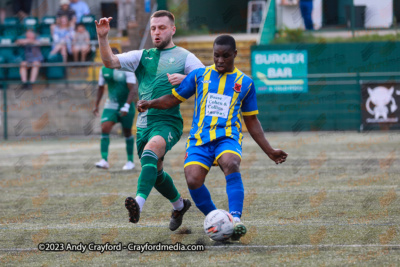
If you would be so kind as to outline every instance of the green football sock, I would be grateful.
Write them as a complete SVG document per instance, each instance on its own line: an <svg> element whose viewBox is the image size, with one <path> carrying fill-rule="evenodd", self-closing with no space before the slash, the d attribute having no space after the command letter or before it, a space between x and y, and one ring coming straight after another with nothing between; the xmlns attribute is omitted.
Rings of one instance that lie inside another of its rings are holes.
<svg viewBox="0 0 400 267"><path fill-rule="evenodd" d="M108 150L110 142L109 135L110 134L102 133L101 140L101 155L102 159L106 160L107 162L108 158Z"/></svg>
<svg viewBox="0 0 400 267"><path fill-rule="evenodd" d="M180 195L174 184L172 179L169 174L165 172L162 169L157 175L157 179L154 187L155 187L158 192L162 194L165 198L169 199L171 203L177 201L180 197Z"/></svg>
<svg viewBox="0 0 400 267"><path fill-rule="evenodd" d="M133 158L134 142L134 138L135 137L131 136L125 139L126 143L127 160L133 162Z"/></svg>
<svg viewBox="0 0 400 267"><path fill-rule="evenodd" d="M138 180L137 191L137 196L141 196L145 199L148 199L147 198L155 184L157 177L157 166L158 158L156 154L152 151L150 150L145 150L142 155L141 160L142 171L141 172Z"/></svg>

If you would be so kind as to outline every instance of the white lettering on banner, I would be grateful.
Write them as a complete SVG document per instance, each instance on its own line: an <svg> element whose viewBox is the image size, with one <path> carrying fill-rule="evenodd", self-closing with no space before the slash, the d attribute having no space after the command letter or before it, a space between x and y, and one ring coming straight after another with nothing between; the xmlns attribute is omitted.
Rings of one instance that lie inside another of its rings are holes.
<svg viewBox="0 0 400 267"><path fill-rule="evenodd" d="M284 53L280 54L267 54L269 55L261 54L256 54L255 57L255 64L259 65L266 64L266 65L273 64L294 64L305 63L304 54L302 53L291 53L285 54L287 53Z"/></svg>
<svg viewBox="0 0 400 267"><path fill-rule="evenodd" d="M232 97L213 93L209 93L208 96L206 104L206 116L214 116L223 118L227 118L229 113L229 109Z"/></svg>
<svg viewBox="0 0 400 267"><path fill-rule="evenodd" d="M270 78L292 78L292 70L293 69L285 67L287 68L276 68L278 69L272 68L268 68L268 73L267 77Z"/></svg>

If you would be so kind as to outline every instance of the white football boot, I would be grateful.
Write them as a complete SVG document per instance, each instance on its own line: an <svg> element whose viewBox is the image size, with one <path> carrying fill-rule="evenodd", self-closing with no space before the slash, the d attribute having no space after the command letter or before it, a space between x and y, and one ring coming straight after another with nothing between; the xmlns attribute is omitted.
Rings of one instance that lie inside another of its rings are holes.
<svg viewBox="0 0 400 267"><path fill-rule="evenodd" d="M123 168L121 169L126 170L133 170L135 168L135 164L133 162L129 161L123 166Z"/></svg>
<svg viewBox="0 0 400 267"><path fill-rule="evenodd" d="M107 169L109 168L109 163L103 159L101 160L94 165L98 168Z"/></svg>

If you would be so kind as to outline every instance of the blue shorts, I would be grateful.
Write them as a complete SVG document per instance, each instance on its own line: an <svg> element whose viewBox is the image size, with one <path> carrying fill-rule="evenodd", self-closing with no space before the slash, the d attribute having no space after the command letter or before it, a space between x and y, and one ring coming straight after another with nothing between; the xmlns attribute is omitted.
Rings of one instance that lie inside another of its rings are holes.
<svg viewBox="0 0 400 267"><path fill-rule="evenodd" d="M203 167L208 170L210 170L210 168L213 164L214 160L217 161L223 154L228 153L232 153L238 155L241 159L242 155L242 148L238 141L229 137L225 137L218 139L200 146L189 146L186 150L186 156L184 164L184 168L190 165L199 165Z"/></svg>

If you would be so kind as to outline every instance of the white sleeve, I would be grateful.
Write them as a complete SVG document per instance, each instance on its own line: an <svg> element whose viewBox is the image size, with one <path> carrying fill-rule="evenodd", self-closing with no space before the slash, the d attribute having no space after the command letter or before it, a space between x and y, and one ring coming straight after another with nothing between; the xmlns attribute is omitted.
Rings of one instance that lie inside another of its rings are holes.
<svg viewBox="0 0 400 267"><path fill-rule="evenodd" d="M105 84L105 80L102 73L102 69L101 68L99 74L99 78L98 85L100 86L104 86Z"/></svg>
<svg viewBox="0 0 400 267"><path fill-rule="evenodd" d="M126 83L135 84L136 84L136 77L134 73L132 72L125 72L126 78Z"/></svg>
<svg viewBox="0 0 400 267"><path fill-rule="evenodd" d="M136 50L125 53L115 55L118 57L121 66L121 70L126 71L134 72L138 66L140 62L143 52L143 50Z"/></svg>
<svg viewBox="0 0 400 267"><path fill-rule="evenodd" d="M199 68L204 68L204 66L200 60L192 53L189 53L186 59L185 68L185 75L187 75L192 71Z"/></svg>

